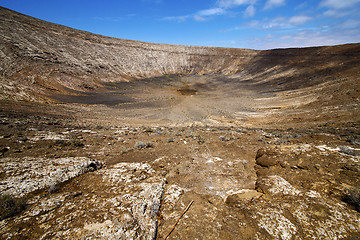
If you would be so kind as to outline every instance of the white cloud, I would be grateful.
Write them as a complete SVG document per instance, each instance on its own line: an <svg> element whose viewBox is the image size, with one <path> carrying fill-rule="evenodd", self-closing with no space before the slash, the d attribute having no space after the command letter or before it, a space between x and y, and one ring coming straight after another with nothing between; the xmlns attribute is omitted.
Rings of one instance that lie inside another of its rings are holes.
<svg viewBox="0 0 360 240"><path fill-rule="evenodd" d="M226 11L224 9L220 8L210 8L212 9L207 9L199 11L197 13L189 15L179 16L172 16L163 18L163 20L170 21L184 22L185 21L190 18L192 18L197 21L206 21L208 17L216 15L222 15L226 14Z"/></svg>
<svg viewBox="0 0 360 240"><path fill-rule="evenodd" d="M336 27L343 29L355 28L359 28L360 26L360 21L358 20L348 19L350 20L347 20L337 25Z"/></svg>
<svg viewBox="0 0 360 240"><path fill-rule="evenodd" d="M271 8L280 6L285 5L285 0L267 0L267 2L265 4L264 9L269 9Z"/></svg>
<svg viewBox="0 0 360 240"><path fill-rule="evenodd" d="M207 9L201 10L195 13L183 16L174 16L164 17L163 20L172 21L176 21L181 22L185 21L190 18L192 18L197 21L204 21L208 20L210 16L216 16L230 14L231 16L231 12L228 12L227 9L237 7L241 5L249 5L246 9L244 13L244 17L246 18L254 16L256 10L254 6L257 0L218 0L214 8ZM286 1L284 0L269 0L272 1ZM150 0L143 0L146 1L152 1Z"/></svg>
<svg viewBox="0 0 360 240"><path fill-rule="evenodd" d="M307 7L308 3L306 2L304 2L300 4L295 7L294 9L297 10L303 9Z"/></svg>
<svg viewBox="0 0 360 240"><path fill-rule="evenodd" d="M218 0L217 5L222 8L230 8L242 5L253 4L257 1L255 0Z"/></svg>
<svg viewBox="0 0 360 240"><path fill-rule="evenodd" d="M253 5L249 5L246 9L244 13L244 17L246 18L253 17L255 15L255 11L256 11L254 6Z"/></svg>
<svg viewBox="0 0 360 240"><path fill-rule="evenodd" d="M298 16L294 16L289 19L289 23L295 25L301 25L306 23L312 20L313 18L308 16L302 15Z"/></svg>
<svg viewBox="0 0 360 240"><path fill-rule="evenodd" d="M184 16L173 16L165 17L161 20L169 21L172 21L183 22L187 20L190 16L188 15Z"/></svg>
<svg viewBox="0 0 360 240"><path fill-rule="evenodd" d="M199 21L206 21L207 19L205 17L197 15L194 15L193 18L194 20Z"/></svg>
<svg viewBox="0 0 360 240"><path fill-rule="evenodd" d="M359 42L360 40L360 29L356 28L350 29L343 29L326 28L322 29L305 30L300 31L293 34L289 34L277 36L273 36L271 39L264 37L260 37L248 39L248 48L262 49L285 48L300 47L319 46L334 45Z"/></svg>
<svg viewBox="0 0 360 240"><path fill-rule="evenodd" d="M199 11L196 15L203 16L219 15L221 15L225 14L225 10L221 8L211 8L213 9L208 9Z"/></svg>
<svg viewBox="0 0 360 240"><path fill-rule="evenodd" d="M206 17L217 15L222 15L226 14L226 11L224 9L220 8L213 8L211 9L207 9L199 11L193 15L194 20L199 21L206 21L207 19Z"/></svg>
<svg viewBox="0 0 360 240"><path fill-rule="evenodd" d="M257 20L254 20L250 22L249 21L248 26L252 28L256 28L260 26L261 24L261 22Z"/></svg>
<svg viewBox="0 0 360 240"><path fill-rule="evenodd" d="M326 17L339 18L341 18L347 15L351 14L351 12L349 11L344 11L342 10L340 11L332 9L330 9L326 11L322 14Z"/></svg>
<svg viewBox="0 0 360 240"><path fill-rule="evenodd" d="M278 17L271 19L266 18L261 20L262 21L256 20L246 23L247 28L258 29L263 29L268 30L273 29L271 30L278 29L290 29L294 28L299 25L302 25L312 20L313 20L313 18L305 15L301 15L297 16L294 16L289 18L279 17ZM231 30L239 30L240 28L236 29L234 28Z"/></svg>
<svg viewBox="0 0 360 240"><path fill-rule="evenodd" d="M290 28L291 26L288 21L288 20L282 17L278 17L271 20L267 19L264 19L263 24L262 22L261 28L266 29L286 28Z"/></svg>
<svg viewBox="0 0 360 240"><path fill-rule="evenodd" d="M289 18L281 17L277 17L272 19L266 18L265 18L261 20L254 20L247 22L246 22L241 25L234 27L218 31L221 32L227 32L245 30L251 29L252 30L259 30L263 31L263 30L276 32L277 31L292 31L299 30L298 26L303 25L313 20L314 20L314 18L309 16L303 15L299 15L297 16L293 16Z"/></svg>
<svg viewBox="0 0 360 240"><path fill-rule="evenodd" d="M353 6L359 3L360 3L360 0L322 0L320 4L321 7L326 7L338 9L348 8Z"/></svg>

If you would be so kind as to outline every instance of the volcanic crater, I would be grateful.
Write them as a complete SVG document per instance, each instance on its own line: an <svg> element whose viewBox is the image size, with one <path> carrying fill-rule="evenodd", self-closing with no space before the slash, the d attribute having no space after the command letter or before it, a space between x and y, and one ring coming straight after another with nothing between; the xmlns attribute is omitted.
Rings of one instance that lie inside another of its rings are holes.
<svg viewBox="0 0 360 240"><path fill-rule="evenodd" d="M258 50L185 46L149 43L105 37L40 20L0 7L0 204L0 234L2 239L276 239L360 239L360 110L360 44L286 49Z"/></svg>

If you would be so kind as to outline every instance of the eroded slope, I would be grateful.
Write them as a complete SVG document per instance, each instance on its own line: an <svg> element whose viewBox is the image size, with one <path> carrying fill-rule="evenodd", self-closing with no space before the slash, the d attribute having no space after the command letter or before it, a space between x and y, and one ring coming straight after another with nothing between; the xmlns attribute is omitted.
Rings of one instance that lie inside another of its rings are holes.
<svg viewBox="0 0 360 240"><path fill-rule="evenodd" d="M149 43L111 38L85 32L50 23L1 8L0 13L0 42L0 61L2 99L33 100L50 99L45 95L64 93L69 93L73 90L89 92L98 91L108 82L124 82L134 79L141 79L169 74L197 74L220 73L233 76L232 82L245 81L255 85L269 92L301 89L323 83L331 83L340 82L349 85L357 86L359 73L359 55L360 48L358 44L340 46L299 49L283 49L264 51L259 51L240 49L182 46ZM234 89L239 88L235 84Z"/></svg>

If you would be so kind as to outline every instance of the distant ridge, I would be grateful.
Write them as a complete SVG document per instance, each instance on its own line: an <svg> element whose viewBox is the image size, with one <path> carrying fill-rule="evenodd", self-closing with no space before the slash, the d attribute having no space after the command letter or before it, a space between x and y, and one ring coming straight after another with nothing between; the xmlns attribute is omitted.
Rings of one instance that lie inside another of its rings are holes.
<svg viewBox="0 0 360 240"><path fill-rule="evenodd" d="M360 53L360 44L352 44L329 47L297 48L293 49L279 49L262 51L239 49L158 44L112 38L94 34L47 22L0 7L0 65L1 81L0 92L3 99L42 101L47 94L69 92L73 90L88 91L100 88L107 82L126 81L170 74L197 74L220 73L227 75L243 72L252 75L272 68L285 67L295 67L288 64L300 63L305 67L311 67L314 62L332 62L358 61ZM310 84L323 81L319 80Z"/></svg>

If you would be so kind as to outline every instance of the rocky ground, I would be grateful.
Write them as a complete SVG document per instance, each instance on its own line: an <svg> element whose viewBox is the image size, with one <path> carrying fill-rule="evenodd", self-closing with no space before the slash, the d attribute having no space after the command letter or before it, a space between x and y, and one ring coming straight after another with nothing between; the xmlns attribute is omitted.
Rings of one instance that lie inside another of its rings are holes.
<svg viewBox="0 0 360 240"><path fill-rule="evenodd" d="M1 114L1 159L0 188L3 195L10 195L21 208L16 208L7 216L2 216L0 231L3 239L91 239L164 239L188 204L194 202L167 239L356 239L360 237L359 207L353 200L359 196L360 152L359 123L313 125L312 127L281 128L269 128L213 125L168 126L92 125L77 121L62 110L63 115L45 114L39 117L38 110L19 113L15 103L11 110L3 108Z"/></svg>

